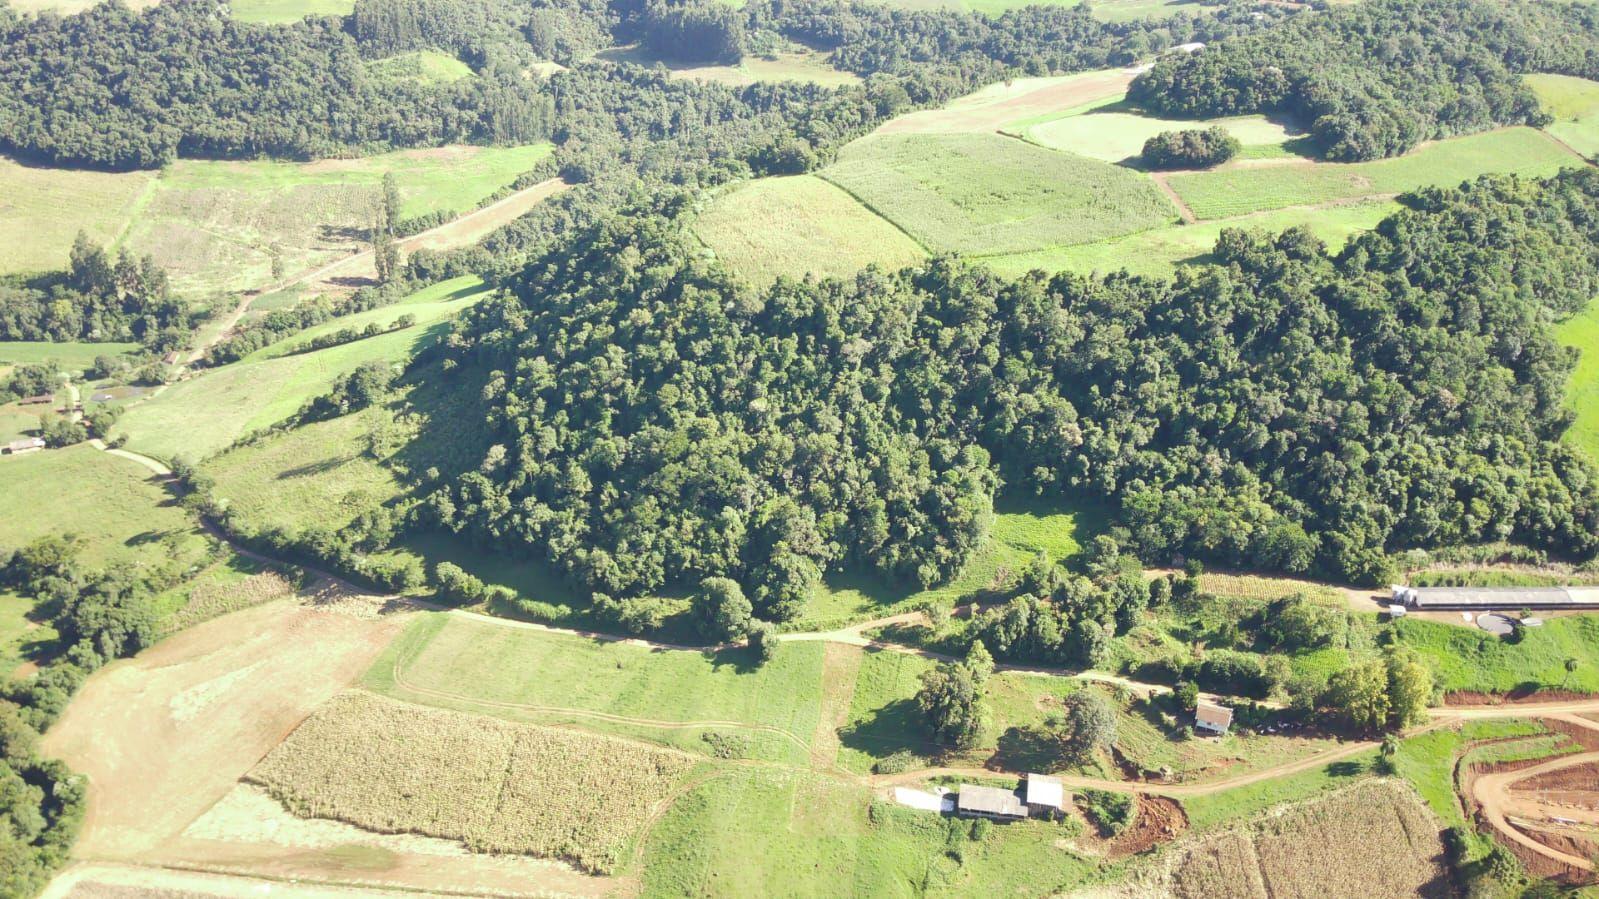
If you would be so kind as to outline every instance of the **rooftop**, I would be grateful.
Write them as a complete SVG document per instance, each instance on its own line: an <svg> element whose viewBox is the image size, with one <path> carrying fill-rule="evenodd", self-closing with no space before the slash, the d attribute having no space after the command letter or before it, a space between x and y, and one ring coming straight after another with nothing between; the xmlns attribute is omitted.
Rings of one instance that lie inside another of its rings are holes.
<svg viewBox="0 0 1599 899"><path fill-rule="evenodd" d="M987 787L968 784L962 784L959 789L957 807L960 811L1011 817L1026 817L1027 813L1026 808L1018 798L1015 792L993 787Z"/></svg>
<svg viewBox="0 0 1599 899"><path fill-rule="evenodd" d="M1437 587L1403 588L1405 601L1413 608L1466 609L1494 609L1599 607L1599 587L1554 587Z"/></svg>
<svg viewBox="0 0 1599 899"><path fill-rule="evenodd" d="M1233 710L1228 707L1202 699L1197 702L1195 715L1196 721L1220 728L1230 727L1233 717Z"/></svg>
<svg viewBox="0 0 1599 899"><path fill-rule="evenodd" d="M1064 805L1064 791L1060 778L1030 773L1026 776L1025 789L1025 801L1027 805L1039 805L1062 809Z"/></svg>

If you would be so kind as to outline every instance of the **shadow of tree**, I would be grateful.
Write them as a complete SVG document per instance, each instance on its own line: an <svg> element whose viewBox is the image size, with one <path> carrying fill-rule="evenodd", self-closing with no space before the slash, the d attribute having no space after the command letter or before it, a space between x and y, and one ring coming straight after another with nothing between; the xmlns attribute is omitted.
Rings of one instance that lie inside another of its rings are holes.
<svg viewBox="0 0 1599 899"><path fill-rule="evenodd" d="M1037 727L1010 727L1000 735L992 762L1002 769L1047 772L1061 768L1063 764L1060 745L1047 731Z"/></svg>
<svg viewBox="0 0 1599 899"><path fill-rule="evenodd" d="M913 699L901 698L892 701L874 711L869 718L850 724L838 731L841 745L876 758L883 758L902 750L930 756L942 754L946 748L916 735L922 733L924 725L918 708Z"/></svg>

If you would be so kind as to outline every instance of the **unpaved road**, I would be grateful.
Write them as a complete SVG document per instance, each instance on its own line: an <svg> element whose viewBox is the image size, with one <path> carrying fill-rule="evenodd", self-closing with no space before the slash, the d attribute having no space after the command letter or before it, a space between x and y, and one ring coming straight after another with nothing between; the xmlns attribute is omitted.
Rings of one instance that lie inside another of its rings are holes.
<svg viewBox="0 0 1599 899"><path fill-rule="evenodd" d="M1599 763L1599 751L1562 756L1528 768L1482 775L1472 783L1472 793L1488 823L1504 837L1547 858L1583 871L1599 871L1593 860L1569 854L1534 839L1509 821L1511 817L1543 821L1558 817L1576 820L1590 819L1599 824L1599 813L1586 813L1561 806L1538 802L1535 793L1512 794L1515 785L1543 774ZM1559 719L1599 732L1599 724L1574 712L1592 712L1596 703L1565 703Z"/></svg>

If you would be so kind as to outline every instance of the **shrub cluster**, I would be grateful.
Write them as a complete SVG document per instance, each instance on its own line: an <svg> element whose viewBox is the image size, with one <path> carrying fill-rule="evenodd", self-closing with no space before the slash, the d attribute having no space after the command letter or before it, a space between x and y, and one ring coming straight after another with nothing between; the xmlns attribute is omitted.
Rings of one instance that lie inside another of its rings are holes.
<svg viewBox="0 0 1599 899"><path fill-rule="evenodd" d="M1213 167L1231 159L1241 150L1240 141L1219 125L1202 129L1187 129L1163 132L1147 140L1142 149L1142 160L1149 169L1184 169Z"/></svg>

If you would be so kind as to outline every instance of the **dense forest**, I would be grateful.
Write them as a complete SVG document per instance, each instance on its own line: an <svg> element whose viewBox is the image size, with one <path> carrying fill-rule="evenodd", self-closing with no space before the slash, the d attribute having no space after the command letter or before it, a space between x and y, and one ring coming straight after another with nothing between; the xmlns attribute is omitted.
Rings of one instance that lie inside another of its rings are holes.
<svg viewBox="0 0 1599 899"><path fill-rule="evenodd" d="M1201 118L1251 113L1286 114L1307 125L1329 160L1354 161L1398 155L1427 140L1514 124L1544 124L1544 114L1518 73L1553 72L1592 78L1599 74L1599 7L1584 3L1504 3L1493 0L1378 0L1335 6L1312 15L1296 16L1274 29L1229 37L1196 53L1168 56L1134 82L1128 99L1160 113Z"/></svg>
<svg viewBox="0 0 1599 899"><path fill-rule="evenodd" d="M160 353L188 344L192 328L191 311L187 304L171 296L167 274L148 256L136 259L124 249L113 261L105 251L80 232L71 251L68 271L0 279L0 340L47 341L137 341Z"/></svg>
<svg viewBox="0 0 1599 899"><path fill-rule="evenodd" d="M1175 554L1374 583L1387 576L1389 551L1506 538L1570 555L1592 555L1599 537L1599 501L1590 467L1559 439L1571 416L1560 404L1572 356L1550 338L1549 320L1582 307L1599 283L1599 175L1588 169L1541 183L1501 177L1409 197L1407 208L1334 256L1302 229L1271 235L1227 230L1215 248L1216 262L1163 281L1126 275L1003 278L948 258L896 274L869 270L852 281L784 282L757 292L691 251L677 222L654 209L612 218L531 264L505 297L474 308L455 339L451 364L482 373L478 391L494 444L475 470L435 489L427 505L435 522L546 558L590 591L623 599L713 574L743 582L760 617L787 618L824 570L851 564L898 581L930 586L954 576L983 539L996 491L1111 497L1132 549L1155 561Z"/></svg>

